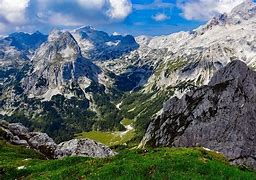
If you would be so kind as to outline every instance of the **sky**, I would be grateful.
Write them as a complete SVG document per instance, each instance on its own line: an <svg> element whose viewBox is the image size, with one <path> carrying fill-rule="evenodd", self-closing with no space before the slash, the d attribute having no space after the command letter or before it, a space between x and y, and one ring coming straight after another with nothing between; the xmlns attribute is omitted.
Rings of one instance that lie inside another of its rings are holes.
<svg viewBox="0 0 256 180"><path fill-rule="evenodd" d="M92 26L98 29L111 33L139 35L149 35L153 36L170 34L174 32L192 30L208 21L212 17L221 13L230 12L233 8L245 0L0 0L0 34L7 34L20 31L31 32L38 30L46 34L54 28L65 29L73 29L82 26Z"/></svg>

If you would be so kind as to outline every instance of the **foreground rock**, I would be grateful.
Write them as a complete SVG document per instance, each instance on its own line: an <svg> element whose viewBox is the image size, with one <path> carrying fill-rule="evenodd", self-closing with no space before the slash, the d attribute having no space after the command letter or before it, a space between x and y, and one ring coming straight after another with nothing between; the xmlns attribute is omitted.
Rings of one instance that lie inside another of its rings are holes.
<svg viewBox="0 0 256 180"><path fill-rule="evenodd" d="M57 145L53 140L53 139L49 137L46 133L35 132L31 132L30 134L29 132L29 137L28 142L29 146L37 150L46 156L52 158L54 157L54 153L57 146Z"/></svg>
<svg viewBox="0 0 256 180"><path fill-rule="evenodd" d="M108 156L114 156L115 154L112 150L104 145L88 139L74 139L69 141L60 143L57 147L55 151L55 158L60 158L68 156L80 156L91 157L104 158Z"/></svg>
<svg viewBox="0 0 256 180"><path fill-rule="evenodd" d="M244 165L256 169L256 72L252 71L242 61L233 61L224 68L218 71L211 80L208 86L204 86L198 89L185 94L181 99L175 98L170 99L164 106L164 112L150 124L140 146L148 145L155 147L159 146L180 147L185 147L202 146L225 154L232 164Z"/></svg>
<svg viewBox="0 0 256 180"><path fill-rule="evenodd" d="M45 133L35 132L29 132L29 130L20 123L9 123L5 121L0 121L0 136L9 142L13 144L20 145L24 145L32 149L34 149L46 156L48 158L57 158L57 159L69 156L80 156L100 158L104 158L110 156L114 156L116 153L111 150L111 149L104 145L88 139L75 139L65 142L63 142L58 145Z"/></svg>

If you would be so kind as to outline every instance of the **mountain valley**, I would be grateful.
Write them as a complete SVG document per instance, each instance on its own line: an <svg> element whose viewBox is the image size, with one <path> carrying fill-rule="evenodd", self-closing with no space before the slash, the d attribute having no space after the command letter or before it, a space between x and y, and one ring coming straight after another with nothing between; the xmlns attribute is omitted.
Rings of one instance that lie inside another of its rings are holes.
<svg viewBox="0 0 256 180"><path fill-rule="evenodd" d="M247 0L229 12L217 15L205 24L191 31L174 33L169 35L155 36L140 36L134 37L130 35L109 34L89 26L69 30L53 29L47 36L38 31L34 33L19 32L0 37L0 120L4 120L3 124L9 123L25 129L29 136L25 145L36 151L32 153L34 161L24 173L35 173L32 178L38 173L37 169L40 163L47 164L43 153L37 148L31 147L30 140L34 134L46 133L47 138L42 137L43 148L48 147L47 143L49 139L54 143L54 150L59 147L62 153L70 154L82 151L73 156L86 156L84 162L92 163L94 170L104 166L102 173L108 174L113 169L117 171L116 163L123 167L122 157L128 155L131 162L136 163L136 157L145 159L145 168L157 178L165 176L154 167L146 163L154 164L152 157L154 153L175 158L171 160L177 164L178 160L190 161L181 157L185 154L185 158L195 158L196 172L200 175L191 175L192 179L203 178L203 172L198 172L204 165L211 169L216 164L225 169L221 178L231 178L236 176L241 171L249 179L256 177L252 169L256 169L256 120L255 116L256 62L256 5L253 1ZM5 137L0 140L0 152L8 153L16 146L6 145L8 141L15 145L16 135L21 141L24 137L16 134L4 124L0 129L0 134ZM100 160L89 159L95 156L94 152L87 153L88 149L83 147L88 143L99 152L102 147L112 154L118 156ZM83 168L79 159L66 157L59 160L49 160L52 166L59 162L77 161ZM87 175L96 178L103 174L94 174L88 169ZM66 169L61 172L55 172L62 176ZM9 139L9 131L14 135ZM17 171L15 178L21 177ZM7 165L10 169L18 167ZM159 162L163 163L163 159L159 158ZM0 164L0 180L2 170ZM134 175L128 174L127 179ZM8 161L0 155L3 161ZM22 156L18 149L17 154ZM109 150L105 145L111 146ZM181 156L178 151L182 149ZM5 174L7 178L11 174ZM175 177L180 178L176 173Z"/></svg>

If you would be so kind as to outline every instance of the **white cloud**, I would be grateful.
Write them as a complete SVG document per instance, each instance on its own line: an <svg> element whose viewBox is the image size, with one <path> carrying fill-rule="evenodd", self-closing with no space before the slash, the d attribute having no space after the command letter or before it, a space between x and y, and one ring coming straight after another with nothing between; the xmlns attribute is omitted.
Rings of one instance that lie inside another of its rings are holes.
<svg viewBox="0 0 256 180"><path fill-rule="evenodd" d="M26 10L29 5L29 1L31 0L0 0L0 31L1 33L6 31L6 30L11 28L14 26L15 29L16 27L16 26L20 25L26 22Z"/></svg>
<svg viewBox="0 0 256 180"><path fill-rule="evenodd" d="M67 0L54 0L56 1L48 0L37 0L39 6L37 14L41 21L45 22L49 21L52 25L75 26L79 24L86 24L91 22L90 25L99 24L110 21L119 21L125 19L132 11L132 4L130 0L71 0L73 1ZM72 9L69 7L71 6L75 7Z"/></svg>
<svg viewBox="0 0 256 180"><path fill-rule="evenodd" d="M173 3L167 2L162 2L162 0L155 0L151 3L145 4L134 4L134 8L137 10L141 10L154 9L169 9L173 7L174 5Z"/></svg>
<svg viewBox="0 0 256 180"><path fill-rule="evenodd" d="M4 24L0 22L0 33L4 33L6 31L6 27L5 24Z"/></svg>
<svg viewBox="0 0 256 180"><path fill-rule="evenodd" d="M156 21L164 21L168 19L170 19L170 17L163 13L159 13L151 17Z"/></svg>
<svg viewBox="0 0 256 180"><path fill-rule="evenodd" d="M228 13L236 6L245 1L243 0L190 0L182 3L178 3L178 6L182 9L183 13L182 14L186 19L191 20L207 20L218 14L223 13Z"/></svg>
<svg viewBox="0 0 256 180"><path fill-rule="evenodd" d="M46 29L48 29L52 26L62 26L67 27L85 25L96 25L108 23L112 23L114 21L121 21L125 19L132 11L132 5L131 0L0 0L0 33L4 33L20 29L24 30L27 26L31 31L31 27Z"/></svg>
<svg viewBox="0 0 256 180"><path fill-rule="evenodd" d="M108 12L107 10L107 14L111 19L120 20L121 20L127 17L132 11L132 2L131 4L130 0L109 0L109 4L110 6Z"/></svg>
<svg viewBox="0 0 256 180"><path fill-rule="evenodd" d="M50 24L57 26L79 26L83 25L82 23L77 21L71 17L70 16L59 13L55 13L51 15L48 20Z"/></svg>
<svg viewBox="0 0 256 180"><path fill-rule="evenodd" d="M86 8L91 9L102 9L106 2L106 0L77 0L80 5Z"/></svg>
<svg viewBox="0 0 256 180"><path fill-rule="evenodd" d="M0 16L4 17L6 20L7 21L11 23L20 23L24 22L26 18L25 16L26 8L27 8L29 4L29 0L0 0Z"/></svg>

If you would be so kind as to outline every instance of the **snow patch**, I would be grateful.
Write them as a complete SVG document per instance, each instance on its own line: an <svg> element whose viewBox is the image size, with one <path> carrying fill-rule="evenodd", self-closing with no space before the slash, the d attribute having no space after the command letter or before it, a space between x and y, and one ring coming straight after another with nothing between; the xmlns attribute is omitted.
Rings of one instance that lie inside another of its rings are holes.
<svg viewBox="0 0 256 180"><path fill-rule="evenodd" d="M136 108L135 106L134 108L129 110L128 112L131 112L135 110Z"/></svg>
<svg viewBox="0 0 256 180"><path fill-rule="evenodd" d="M117 46L120 42L121 41L117 41L113 42L110 41L105 43L107 46Z"/></svg>
<svg viewBox="0 0 256 180"><path fill-rule="evenodd" d="M214 152L220 154L220 152L212 150L208 148L202 147L204 150Z"/></svg>
<svg viewBox="0 0 256 180"><path fill-rule="evenodd" d="M26 167L24 166L19 166L17 169L19 170L26 169Z"/></svg>
<svg viewBox="0 0 256 180"><path fill-rule="evenodd" d="M56 89L49 89L43 96L42 94L43 100L41 101L50 101L53 96L60 94L62 94L58 88L54 88Z"/></svg>
<svg viewBox="0 0 256 180"><path fill-rule="evenodd" d="M122 105L122 101L116 105L117 110L118 109L121 110L120 106Z"/></svg>
<svg viewBox="0 0 256 180"><path fill-rule="evenodd" d="M67 48L61 51L60 53L61 53L63 58L68 58L72 57L75 53L74 49L70 47L67 47Z"/></svg>

